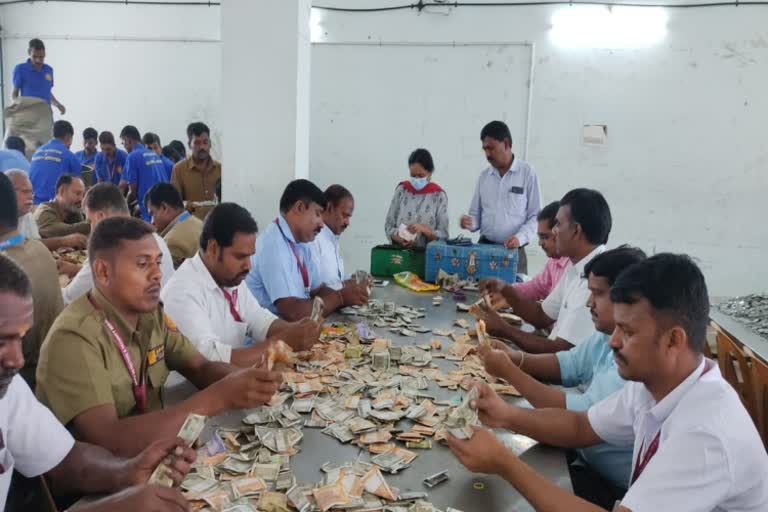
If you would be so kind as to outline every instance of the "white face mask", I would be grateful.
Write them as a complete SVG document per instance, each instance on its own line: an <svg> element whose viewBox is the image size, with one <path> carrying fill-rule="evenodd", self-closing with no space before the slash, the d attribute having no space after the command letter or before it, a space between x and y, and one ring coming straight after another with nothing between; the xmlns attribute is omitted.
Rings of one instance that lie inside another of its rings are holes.
<svg viewBox="0 0 768 512"><path fill-rule="evenodd" d="M418 191L424 188L428 183L428 178L426 177L417 178L415 177L411 177L410 182L414 188Z"/></svg>

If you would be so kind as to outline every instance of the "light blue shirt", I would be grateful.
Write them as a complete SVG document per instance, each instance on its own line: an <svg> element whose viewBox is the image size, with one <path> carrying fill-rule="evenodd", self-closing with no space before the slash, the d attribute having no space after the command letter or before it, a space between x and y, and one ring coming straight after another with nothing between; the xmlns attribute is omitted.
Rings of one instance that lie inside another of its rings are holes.
<svg viewBox="0 0 768 512"><path fill-rule="evenodd" d="M9 170L14 169L19 169L29 173L30 163L20 151L13 149L0 149L0 172L4 173Z"/></svg>
<svg viewBox="0 0 768 512"><path fill-rule="evenodd" d="M612 350L608 345L609 335L596 331L591 336L571 350L556 353L560 368L562 385L567 387L586 386L584 393L566 393L566 410L586 411L594 404L601 401L622 388L626 382L620 377ZM628 488L632 464L633 449L631 445L622 447L603 443L589 448L577 450L579 456L601 475L615 485L624 489Z"/></svg>
<svg viewBox="0 0 768 512"><path fill-rule="evenodd" d="M480 174L468 214L476 219L475 231L480 230L481 235L492 242L503 243L508 237L516 235L522 246L535 241L537 230L537 217L541 209L541 197L537 175L531 165L515 157L509 171L502 177L496 168L489 167Z"/></svg>
<svg viewBox="0 0 768 512"><path fill-rule="evenodd" d="M280 229L274 221L269 224L257 240L255 253L251 259L252 268L246 279L248 287L261 306L278 315L275 303L278 299L293 297L307 300L310 296L309 291L316 288L321 284L317 280L317 271L313 260L309 243L296 243L292 233L285 219L281 214L278 218ZM307 267L309 282L309 290L304 286L302 275L295 255L289 243L293 243L297 256Z"/></svg>
<svg viewBox="0 0 768 512"><path fill-rule="evenodd" d="M315 267L318 275L313 280L324 284L330 288L337 290L341 289L343 285L344 273L344 267L343 260L340 253L339 238L332 230L324 224L321 231L310 245Z"/></svg>

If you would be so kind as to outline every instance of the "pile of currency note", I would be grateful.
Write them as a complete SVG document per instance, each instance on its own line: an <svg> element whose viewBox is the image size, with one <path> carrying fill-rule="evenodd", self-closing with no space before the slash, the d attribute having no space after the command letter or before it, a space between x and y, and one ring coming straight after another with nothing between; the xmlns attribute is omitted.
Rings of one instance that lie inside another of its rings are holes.
<svg viewBox="0 0 768 512"><path fill-rule="evenodd" d="M197 463L181 485L194 510L237 512L257 511L322 511L340 509L356 511L433 512L438 510L428 502L426 493L403 493L388 484L384 475L406 470L423 450L428 450L451 434L464 439L471 437L478 416L469 403L478 396L472 385L478 379L487 381L500 393L517 394L515 389L487 374L475 353L478 343L464 332L445 331L454 341L442 351L443 343L437 338L426 344L393 346L390 340L373 336L368 330L362 337L359 323L326 325L320 342L308 352L290 355L293 359L279 369L283 372L283 386L268 405L247 411L239 428L217 428L199 451ZM322 466L323 476L316 482L298 482L291 468L291 458L300 452L304 428L316 428L341 443L359 446L368 459ZM354 314L366 317L375 324L411 328L425 311L372 300L367 307L355 308ZM181 437L191 443L200 436L205 418L191 416L182 429ZM471 391L448 400L438 400L428 392L430 381L446 389ZM446 373L434 364L433 358L450 359L456 368ZM437 485L448 477L441 472L424 485Z"/></svg>

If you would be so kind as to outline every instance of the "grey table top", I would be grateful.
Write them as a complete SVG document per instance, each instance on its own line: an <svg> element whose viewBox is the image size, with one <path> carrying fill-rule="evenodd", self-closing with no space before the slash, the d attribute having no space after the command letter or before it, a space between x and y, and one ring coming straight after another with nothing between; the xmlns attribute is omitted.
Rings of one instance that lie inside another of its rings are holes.
<svg viewBox="0 0 768 512"><path fill-rule="evenodd" d="M768 339L764 338L736 319L720 311L716 306L712 306L710 310L710 318L729 334L749 348L758 356L768 363Z"/></svg>
<svg viewBox="0 0 768 512"><path fill-rule="evenodd" d="M498 476L474 474L462 467L447 447L434 443L431 450L413 450L419 454L410 466L396 475L386 474L387 483L404 491L417 491L428 492L430 501L441 510L451 507L467 512L533 511L529 503L510 485ZM299 482L319 482L323 476L320 467L323 463L351 461L359 457L365 461L369 460L368 452L355 446L341 443L317 429L304 427L299 454L291 458L291 465ZM506 431L495 432L501 440L534 469L559 486L568 490L572 488L563 450L541 445L529 438ZM386 288L373 288L372 298L395 302L399 305L409 305L427 308L427 317L418 321L427 328L448 328L457 316L473 320L469 315L457 312L453 301L448 294L440 307L431 306L433 293L417 294L390 283ZM378 335L391 339L394 345L425 343L435 336L428 333L409 338L381 329L373 329ZM232 411L209 421L209 427L241 425L241 420L248 411ZM423 478L442 470L448 470L450 480L431 489L422 484ZM177 389L166 395L167 403L175 403L190 393L191 389ZM446 399L457 393L431 384L429 391L439 399ZM443 359L432 359L446 373L454 363ZM327 321L351 321L358 318L335 315ZM449 339L443 338L445 347Z"/></svg>

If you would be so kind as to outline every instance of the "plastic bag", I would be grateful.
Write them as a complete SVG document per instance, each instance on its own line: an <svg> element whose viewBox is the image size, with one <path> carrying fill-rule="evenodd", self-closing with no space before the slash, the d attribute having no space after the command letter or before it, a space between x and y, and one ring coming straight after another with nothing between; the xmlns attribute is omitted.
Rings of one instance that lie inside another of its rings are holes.
<svg viewBox="0 0 768 512"><path fill-rule="evenodd" d="M439 285L430 284L423 281L414 273L409 271L397 273L393 276L396 283L406 288L416 292L432 292L437 291L440 289Z"/></svg>

